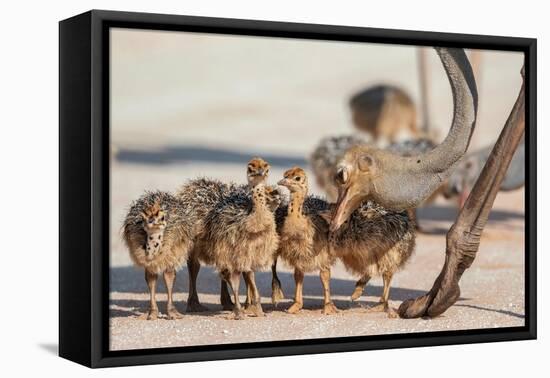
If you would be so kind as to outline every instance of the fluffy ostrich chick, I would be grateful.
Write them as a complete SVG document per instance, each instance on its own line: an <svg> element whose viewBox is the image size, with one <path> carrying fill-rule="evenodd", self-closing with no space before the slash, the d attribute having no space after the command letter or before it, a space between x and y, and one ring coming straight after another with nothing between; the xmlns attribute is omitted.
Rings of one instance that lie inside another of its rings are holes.
<svg viewBox="0 0 550 378"><path fill-rule="evenodd" d="M207 216L205 221L206 239L208 247L204 251L210 255L208 260L213 261L216 268L232 290L234 305L233 309L236 319L240 319L245 316L239 301L239 288L240 274L244 273L246 282L251 294L251 302L249 309L253 314L258 316L263 314L260 302L260 295L255 283L254 272L265 270L272 266L274 256L279 244L279 238L276 230L275 217L271 210L266 187L266 182L270 168L269 164L260 158L254 158L247 164L247 179L251 194L241 190L237 190L224 197Z"/></svg>
<svg viewBox="0 0 550 378"><path fill-rule="evenodd" d="M280 239L278 254L287 264L294 268L294 276L296 285L294 302L287 311L293 314L299 312L303 306L303 287L304 273L319 271L324 293L324 299L323 314L333 314L338 311L331 300L330 291L330 271L335 259L329 252L328 237L328 226L320 214L328 210L329 206L327 202L316 197L308 196L308 186L307 177L303 169L296 167L284 172L284 178L278 184L286 187L290 192L290 201L288 206L279 207L278 216L278 224Z"/></svg>

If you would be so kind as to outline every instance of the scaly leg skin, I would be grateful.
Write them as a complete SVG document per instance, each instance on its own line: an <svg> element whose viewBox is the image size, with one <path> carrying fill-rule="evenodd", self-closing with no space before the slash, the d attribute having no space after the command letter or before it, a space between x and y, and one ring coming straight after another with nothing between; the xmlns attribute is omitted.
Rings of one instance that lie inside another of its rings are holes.
<svg viewBox="0 0 550 378"><path fill-rule="evenodd" d="M200 268L200 263L197 259L193 258L189 258L187 264L189 276L189 294L187 302L186 312L203 312L208 311L208 308L200 304L197 292L196 286L197 278Z"/></svg>
<svg viewBox="0 0 550 378"><path fill-rule="evenodd" d="M322 269L320 272L320 276L323 288L324 296L324 305L322 313L325 315L329 315L336 314L338 311L335 305L332 303L330 293L330 269Z"/></svg>
<svg viewBox="0 0 550 378"><path fill-rule="evenodd" d="M233 305L234 319L238 320L243 319L245 316L240 304L239 298L240 272L231 272L225 271L221 274L230 287L233 293L234 307Z"/></svg>
<svg viewBox="0 0 550 378"><path fill-rule="evenodd" d="M154 320L158 319L159 312L156 300L156 292L157 274L149 272L150 271L145 270L145 278L149 289L150 295L150 304L148 313L144 315L144 318L148 320Z"/></svg>
<svg viewBox="0 0 550 378"><path fill-rule="evenodd" d="M367 273L356 282L354 291L351 296L351 301L353 302L359 299L362 295L364 291L365 286L366 286L370 279L369 275Z"/></svg>
<svg viewBox="0 0 550 378"><path fill-rule="evenodd" d="M220 295L220 302L224 311L232 311L234 306L230 295L227 281L224 279L221 280Z"/></svg>
<svg viewBox="0 0 550 378"><path fill-rule="evenodd" d="M167 305L167 315L170 320L180 319L184 316L178 312L173 302L173 288L176 278L176 274L175 270L168 270L163 273L165 285L167 289L168 298Z"/></svg>
<svg viewBox="0 0 550 378"><path fill-rule="evenodd" d="M294 274L296 287L295 288L295 297L294 302L287 311L287 312L291 314L295 314L299 312L303 307L303 299L302 295L303 287L304 273L296 268Z"/></svg>
<svg viewBox="0 0 550 378"><path fill-rule="evenodd" d="M389 318L397 318L398 314L395 309L391 308L389 305L389 296L391 281L394 274L386 273L383 276L383 282L384 284L383 293L380 299L380 303L377 305L372 307L367 310L369 312L386 312Z"/></svg>
<svg viewBox="0 0 550 378"><path fill-rule="evenodd" d="M249 272L243 273L244 279L247 286L247 290L250 303L245 309L245 312L253 316L260 317L265 316L261 304L261 297L257 288L255 281L255 276L253 271Z"/></svg>
<svg viewBox="0 0 550 378"><path fill-rule="evenodd" d="M283 294L281 283L278 277L276 267L277 269L277 258L276 258L272 266L272 303L275 308L279 302L284 299L284 292Z"/></svg>
<svg viewBox="0 0 550 378"><path fill-rule="evenodd" d="M254 296L253 289L249 283L250 281L249 272L243 272L243 274L242 274L245 284L247 293L244 306L243 306L246 311L252 304Z"/></svg>

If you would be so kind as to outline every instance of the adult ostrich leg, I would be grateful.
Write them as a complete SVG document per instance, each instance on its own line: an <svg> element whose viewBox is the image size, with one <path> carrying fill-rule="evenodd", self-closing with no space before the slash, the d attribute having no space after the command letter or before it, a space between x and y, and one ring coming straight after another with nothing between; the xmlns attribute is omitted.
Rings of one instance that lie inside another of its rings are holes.
<svg viewBox="0 0 550 378"><path fill-rule="evenodd" d="M431 290L426 294L415 299L410 299L402 303L398 310L399 315L404 318L412 318L424 316L434 317L440 315L456 302L460 294L459 281L464 271L472 265L480 244L480 238L499 188L506 174L507 169L520 142L524 133L525 124L524 91L525 82L523 83L516 102L498 139L479 177L452 227L447 234L446 256L444 265ZM521 72L524 79L524 67Z"/></svg>

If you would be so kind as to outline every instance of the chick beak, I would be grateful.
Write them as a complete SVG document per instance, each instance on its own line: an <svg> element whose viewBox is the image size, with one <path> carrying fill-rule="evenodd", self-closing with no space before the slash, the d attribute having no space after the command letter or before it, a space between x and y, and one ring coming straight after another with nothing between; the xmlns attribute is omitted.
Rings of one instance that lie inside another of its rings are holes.
<svg viewBox="0 0 550 378"><path fill-rule="evenodd" d="M288 185L288 181L285 177L285 179L282 179L277 182L277 185L283 186L287 187Z"/></svg>

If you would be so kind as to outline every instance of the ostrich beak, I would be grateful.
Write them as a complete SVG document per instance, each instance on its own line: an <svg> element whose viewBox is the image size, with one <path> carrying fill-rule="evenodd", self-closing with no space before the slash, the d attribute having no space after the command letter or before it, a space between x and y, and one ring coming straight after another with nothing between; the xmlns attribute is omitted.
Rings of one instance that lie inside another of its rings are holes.
<svg viewBox="0 0 550 378"><path fill-rule="evenodd" d="M339 190L339 193L332 219L331 223L329 228L331 232L335 232L341 227L343 223L347 221L351 215L358 207L361 202L361 196L355 194L352 187L347 187L347 188Z"/></svg>
<svg viewBox="0 0 550 378"><path fill-rule="evenodd" d="M286 179L282 179L278 181L277 184L278 185L287 187L288 185L288 180Z"/></svg>

